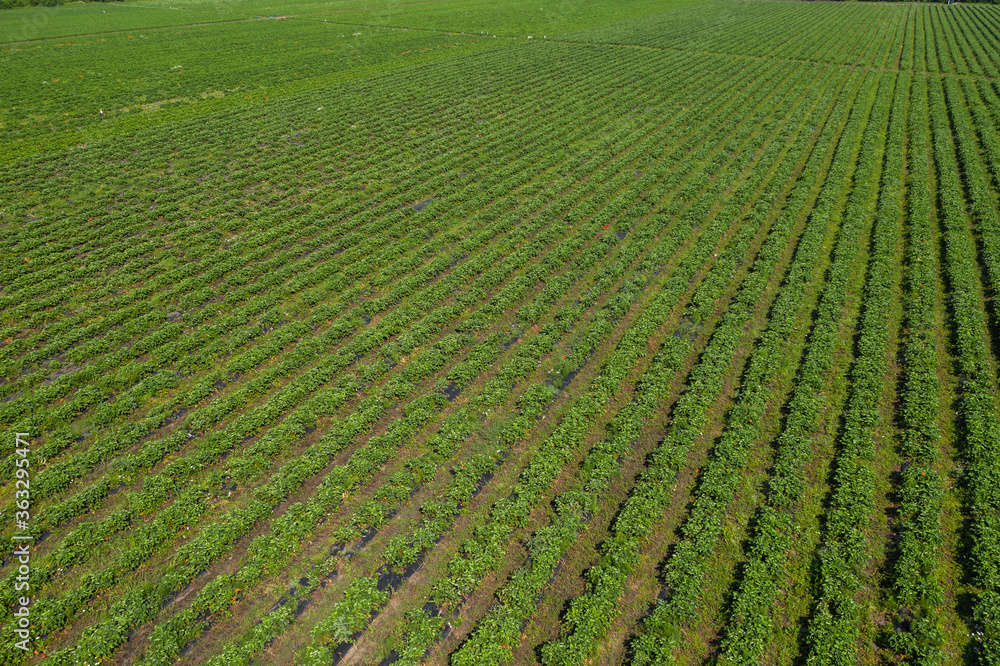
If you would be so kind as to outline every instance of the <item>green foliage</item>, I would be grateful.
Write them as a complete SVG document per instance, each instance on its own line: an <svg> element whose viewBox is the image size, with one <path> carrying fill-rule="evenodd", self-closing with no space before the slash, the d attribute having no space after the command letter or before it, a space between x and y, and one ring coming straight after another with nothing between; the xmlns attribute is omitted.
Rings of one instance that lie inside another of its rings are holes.
<svg viewBox="0 0 1000 666"><path fill-rule="evenodd" d="M377 589L377 579L372 577L361 577L354 581L344 592L343 600L335 604L330 612L312 628L311 635L322 642L342 643L348 641L353 634L367 625L371 614L388 600L389 593Z"/></svg>
<svg viewBox="0 0 1000 666"><path fill-rule="evenodd" d="M796 559L814 561L810 614L801 630L808 663L853 663L859 637L877 633L859 600L874 549L867 528L879 501L876 455L893 446L906 464L889 482L899 501L879 609L889 619L877 640L896 660L941 664L959 647L983 663L997 662L1000 510L995 329L1000 247L996 16L986 7L844 3L680 2L417 3L359 8L347 0L221 3L152 0L10 10L0 59L4 135L0 145L0 421L6 432L32 432L30 534L45 545L31 556L32 626L39 650L54 664L120 659L125 642L139 664L167 664L205 640L215 664L252 664L285 635L313 635L297 656L300 663L327 663L381 611L401 663L420 663L462 616L469 595L496 597L450 658L454 664L510 663L569 551L591 559L553 637L537 653L545 664L585 663L600 654L623 607L629 590L644 557L661 557L659 599L628 643L633 664L671 664L704 611L703 588L734 572L711 569L720 546L738 551L739 571L722 611L719 663L768 660L806 491L825 495L820 546ZM723 545L725 517L746 486L748 464L774 456L745 543ZM0 513L9 517L24 502L12 480L24 469L16 455L0 457ZM809 475L819 423L836 424L831 475L818 480ZM666 554L647 552L667 510L679 499L680 527ZM0 627L0 662L23 663L12 622ZM14 557L0 569L0 601L18 606ZM967 518L960 538L944 532L943 507ZM956 573L943 566L942 544L961 543ZM795 373L789 399L777 405L775 381ZM954 572L970 594L957 606L947 586ZM847 398L842 414L830 411L833 380ZM901 381L887 385L895 345ZM943 470L962 464L957 492ZM301 608L322 619L303 632ZM774 421L782 428L773 443L760 438ZM675 492L680 478L693 478L689 497ZM523 543L526 559L505 562Z"/></svg>

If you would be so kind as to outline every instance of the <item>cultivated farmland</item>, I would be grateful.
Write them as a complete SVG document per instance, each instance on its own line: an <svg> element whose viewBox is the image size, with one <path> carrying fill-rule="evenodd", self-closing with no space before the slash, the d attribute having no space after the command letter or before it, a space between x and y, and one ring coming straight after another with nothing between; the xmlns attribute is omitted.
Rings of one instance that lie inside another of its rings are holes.
<svg viewBox="0 0 1000 666"><path fill-rule="evenodd" d="M0 664L454 664L1000 664L1000 9L990 5L749 0L420 2L150 0L0 11L0 474ZM30 641L18 632L21 607L30 610Z"/></svg>

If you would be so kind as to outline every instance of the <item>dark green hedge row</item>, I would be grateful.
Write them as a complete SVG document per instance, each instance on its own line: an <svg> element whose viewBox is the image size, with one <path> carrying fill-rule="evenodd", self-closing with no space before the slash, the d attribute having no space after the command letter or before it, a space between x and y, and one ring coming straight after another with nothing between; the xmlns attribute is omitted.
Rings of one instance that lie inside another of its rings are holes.
<svg viewBox="0 0 1000 666"><path fill-rule="evenodd" d="M0 9L9 9L22 7L37 6L53 7L61 5L79 2L79 0L0 0ZM89 0L99 2L120 2L123 0Z"/></svg>
<svg viewBox="0 0 1000 666"><path fill-rule="evenodd" d="M907 2L911 1L928 2L936 2L944 4L948 4L948 0L859 0L862 1L877 1L881 2L885 1L896 2ZM960 0L964 3L971 3L1000 4L1000 0ZM957 5L957 2L953 3Z"/></svg>

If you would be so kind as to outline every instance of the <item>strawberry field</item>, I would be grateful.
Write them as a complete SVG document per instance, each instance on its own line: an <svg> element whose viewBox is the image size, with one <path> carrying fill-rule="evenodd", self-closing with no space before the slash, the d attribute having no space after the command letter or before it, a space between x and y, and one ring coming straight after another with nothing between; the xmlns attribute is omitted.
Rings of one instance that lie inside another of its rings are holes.
<svg viewBox="0 0 1000 666"><path fill-rule="evenodd" d="M853 3L753 0L420 2L139 0L0 10L0 541L0 664L284 665L535 664L1000 664L1000 9L987 4Z"/></svg>

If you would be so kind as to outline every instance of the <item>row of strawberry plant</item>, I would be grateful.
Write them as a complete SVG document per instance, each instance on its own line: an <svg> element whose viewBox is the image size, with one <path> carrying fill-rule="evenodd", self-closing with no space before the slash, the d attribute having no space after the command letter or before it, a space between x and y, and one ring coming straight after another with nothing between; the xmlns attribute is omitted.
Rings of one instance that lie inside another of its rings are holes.
<svg viewBox="0 0 1000 666"><path fill-rule="evenodd" d="M242 478L252 472L252 469L260 467L260 459L250 458L249 461L253 463L250 470L244 469L246 465L237 465L238 461L229 461L229 465L231 469L240 468L239 476ZM404 374L409 376L420 375L416 372L421 366L421 362L415 358L407 367ZM273 441L278 436L274 433L268 434L268 439ZM113 516L110 520L116 524L119 522L115 519L122 516ZM388 387L384 387L381 392L385 393ZM145 504L140 504L137 506L145 506ZM460 349L461 344L457 345ZM453 349L451 353L455 353ZM162 499L162 492L160 496Z"/></svg>
<svg viewBox="0 0 1000 666"><path fill-rule="evenodd" d="M721 322L690 376L687 388L676 404L668 433L651 457L654 463L645 469L611 528L611 537L601 545L601 560L584 575L588 581L587 591L570 602L564 625L564 634L558 639L542 646L542 656L545 663L579 663L594 653L615 616L625 580L636 563L642 541L660 514L656 506L669 499L667 481L680 467L688 449L703 428L707 410L720 390L747 321L757 309L757 303L792 238L799 211L797 206L778 216L748 275L739 287L734 302L722 316ZM768 218L768 211L785 184L785 179L778 177L771 184L770 191L744 226L751 229ZM777 174L787 174L803 157L809 134L803 131L796 139L796 148L786 154ZM842 113L845 100L831 90L817 96L810 112L822 115L831 111L835 101L840 97ZM809 115L799 112L796 125L809 121ZM745 254L749 236L741 248L734 247L736 255ZM796 261L804 265L812 263L799 252ZM833 73L827 72L826 86L832 85ZM703 306L703 312L713 306Z"/></svg>
<svg viewBox="0 0 1000 666"><path fill-rule="evenodd" d="M943 544L940 524L945 482L938 471L940 431L938 427L940 382L937 375L939 353L935 339L938 328L935 306L938 281L934 251L929 190L922 185L930 182L927 140L926 97L917 78L902 77L910 86L908 129L909 145L906 161L908 211L904 271L904 320L902 330L902 352L905 362L899 410L901 423L900 450L905 460L901 475L898 531L900 535L895 551L892 586L893 601L901 614L912 613L909 624L899 623L887 639L893 650L918 663L938 663L943 660L943 635L938 612L944 601L938 553ZM895 125L891 128L887 170L902 174L904 157L901 152L906 137Z"/></svg>
<svg viewBox="0 0 1000 666"><path fill-rule="evenodd" d="M154 358L154 359L146 364L146 367L152 368L150 369L154 371L156 367L155 362L156 360L160 360L161 362L166 359L158 359ZM135 373L130 371L129 376L131 378L135 378ZM191 340L191 336L187 336L187 340ZM176 324L172 326L177 329L178 327ZM51 397L50 395L45 397ZM187 344L190 345L190 343Z"/></svg>
<svg viewBox="0 0 1000 666"><path fill-rule="evenodd" d="M970 236L961 180L955 169L958 163L941 80L925 81L930 110L929 121L932 132L944 251L942 265L954 321L952 334L959 368L966 379L959 391L958 409L962 431L962 452L967 462L967 509L970 513L968 566L971 579L978 588L974 597L972 624L975 629L973 643L979 652L979 662L985 664L1000 664L1000 509L1000 458L997 453L1000 431L996 396L997 382L987 336L986 315L978 274L975 247Z"/></svg>
<svg viewBox="0 0 1000 666"><path fill-rule="evenodd" d="M871 468L875 453L876 429L885 422L880 413L888 367L889 345L895 323L891 318L892 295L898 288L895 260L899 226L901 155L908 87L903 76L883 78L878 94L880 99L872 113L870 129L881 130L883 119L889 113L884 160L878 151L862 152L859 169L864 178L851 194L841 233L846 237L848 227L861 227L873 194L870 184L884 168L862 300L862 310L855 335L858 353L849 372L850 386L837 445L829 504L824 515L823 536L816 553L815 602L808 624L809 659L818 664L841 664L855 662L853 651L860 632L861 614L856 596L870 559L866 533L875 509L875 471ZM850 268L837 278L846 282Z"/></svg>
<svg viewBox="0 0 1000 666"><path fill-rule="evenodd" d="M164 578L155 589L143 589L140 594L161 598L182 587L195 575L231 546L236 538L270 513L277 504L305 480L327 465L332 455L344 448L362 431L370 426L371 410L356 412L298 458L287 464L267 483L257 487L250 505L229 512L203 531L196 539L178 549L172 565L164 574ZM321 485L318 495L326 510L339 503L351 486L341 485L350 477L371 477L399 445L409 437L440 403L432 394L415 400L406 410L407 417L393 423L385 435L370 440L365 448L355 452L346 466L334 470ZM121 628L125 622L132 627L136 617L156 612L158 605L154 603L141 608L133 606L127 598L114 606L126 612L86 632L77 650L86 650L94 656L105 654L125 638ZM272 538L266 536L250 547L251 560L263 567L275 545ZM299 511L290 509L281 520L294 526ZM392 402L388 397L381 397L375 408L387 409ZM411 390L401 386L394 394L404 398ZM71 658L74 649L60 651L61 658Z"/></svg>
<svg viewBox="0 0 1000 666"><path fill-rule="evenodd" d="M928 16L929 27L932 35L932 42L935 50L935 54L939 67L937 71L951 73L957 73L956 69L956 64L953 51L949 47L949 37L951 37L941 23L942 15L941 9L937 7L931 7Z"/></svg>
<svg viewBox="0 0 1000 666"><path fill-rule="evenodd" d="M219 409L214 409L215 415L208 415L209 420L201 419L199 430L203 430L208 426L222 418L227 413L233 411L237 404L249 404L250 394L242 398L234 396L226 400L227 405L221 405ZM347 326L342 325L331 327L327 332L318 338L318 343L328 347L338 336L348 332L361 322L356 315L349 315L344 322ZM255 379L248 388L255 386L265 389L274 380L288 373L290 368L283 362L260 377ZM140 458L134 461L143 466L156 461L156 458L149 460L144 455L140 454ZM116 467L134 472L136 464L126 464L123 468L120 463L116 463ZM300 361L306 361L312 357L307 354L298 353ZM279 345L287 343L279 338L275 342ZM364 352L364 348L358 348L355 353ZM190 427L196 427L192 416ZM308 344L314 344L313 340ZM63 469L58 470L64 473Z"/></svg>
<svg viewBox="0 0 1000 666"><path fill-rule="evenodd" d="M261 168L259 166L258 164L258 168ZM266 171L266 167L264 167L265 169Z"/></svg>
<svg viewBox="0 0 1000 666"><path fill-rule="evenodd" d="M590 290L590 296L584 298L583 305L587 305L594 298L604 290L607 279L606 278L597 282L594 289ZM671 233L670 240L673 247L677 247L678 243L682 240L685 234L683 232L675 231ZM501 377L498 379L505 385L509 385L510 381L517 378L501 368ZM612 315L611 319L605 320L610 323L616 316L620 316L621 312L619 309L625 303L620 303L616 305L616 310L612 310L607 313ZM600 334L595 335L595 331L588 332L584 330L584 337L588 340L601 338ZM566 326L571 325L576 316L571 316L567 321L566 316L568 315L563 315L560 319ZM633 253L642 246L643 237L640 235L633 247ZM466 475L463 474L456 482L460 488L466 485ZM526 364L517 362L511 364L511 370L515 370L519 367L526 367ZM579 354L582 363L585 354ZM632 293L636 295L640 292L629 291L625 293ZM589 347L591 343L587 342L585 347ZM655 179L651 179L650 183L655 182ZM643 176L646 178L649 174ZM617 310L618 314L614 315Z"/></svg>
<svg viewBox="0 0 1000 666"><path fill-rule="evenodd" d="M456 488L446 494L451 500L461 496L462 491L468 492L472 492L472 488L476 479L480 473L485 473L485 468L480 464L472 464L470 460L469 468L477 471L471 473L463 471L460 474L456 468ZM627 302L617 302L612 310L605 310L604 314L606 318L605 321L610 323L616 316L620 316L622 312L621 308L624 304L627 308ZM526 364L512 362L510 371L506 372L502 370L504 384L507 384L509 379L517 379L509 372L516 372L518 367L523 368ZM575 321L575 317L572 317L568 320L560 319L561 326L568 327ZM643 245L640 237L639 242L634 244L633 252L641 252ZM452 455L451 446L446 444L442 452L447 455ZM487 464L488 467L492 466L493 462L485 463L483 458L477 459L477 463ZM187 621L179 623L170 621L176 627L181 627L186 625ZM582 331L583 337L589 337L592 335L586 330ZM508 431L519 431L522 426L509 428ZM345 610L347 606L338 609L335 613ZM675 234L674 240L675 244L679 240ZM629 289L625 293L633 292L635 290ZM465 470L466 466L464 464L461 469ZM161 644L164 641L156 641ZM246 584L246 580L241 584ZM409 492L404 493L408 496ZM530 362L528 365L533 366ZM594 297L596 299L596 291ZM473 402L477 402L474 398ZM627 262L622 266L627 265ZM453 423L455 422L449 419Z"/></svg>
<svg viewBox="0 0 1000 666"><path fill-rule="evenodd" d="M778 438L774 468L769 484L767 503L760 509L749 539L747 559L728 614L731 620L726 626L723 647L739 647L749 654L759 654L767 638L774 598L793 519L794 502L803 491L802 462L811 452L809 434L822 401L816 397L821 392L826 373L833 360L833 333L830 328L839 322L840 308L830 307L842 301L844 284L826 282L821 290L819 311L824 315L815 323L807 341L791 398L784 430ZM822 188L809 214L809 226L823 231L832 224L861 142L873 100L873 74L855 77L853 84L860 86L859 99L855 101L839 137L830 137L833 154ZM803 292L808 288L810 273L802 271L785 288ZM826 231L821 233L811 241L822 244ZM849 258L841 251L841 264Z"/></svg>
<svg viewBox="0 0 1000 666"><path fill-rule="evenodd" d="M971 73L977 75L983 75L983 70L977 56L979 55L972 47L965 32L958 24L958 18L954 12L945 12L942 17L942 28L947 34L949 46L956 54L955 58L960 64L959 71Z"/></svg>
<svg viewBox="0 0 1000 666"><path fill-rule="evenodd" d="M431 468L456 456L455 446L472 432L478 422L467 408L445 419L436 433L428 442L430 451L407 463L408 473L396 474L388 480L392 490L384 486L374 496L374 501L365 502L352 517L350 523L334 530L333 537L339 541L353 541L361 536L361 529L377 529L387 517L386 505L408 499L426 475L418 475L420 469ZM144 656L145 663L158 663L208 627L219 613L229 606L224 602L205 608L200 594L191 607L156 627L151 638L151 646ZM449 506L457 512L475 490L478 479L494 471L496 460L487 455L458 454L463 463L452 467L453 481L443 492L443 501L425 504L423 510L427 516L444 519ZM235 663L245 663L258 653L241 648L242 638L238 639L222 650ZM261 581L239 573L234 577L227 577L227 586L245 592L252 591ZM302 529L278 538L291 539L286 551L271 563L278 565L299 548ZM306 524L323 522L323 515L308 507L302 514ZM549 324L542 329L540 336L549 337L565 333L565 327ZM512 434L527 426L524 422L512 422L502 431ZM351 604L341 605L331 611L331 617L338 617L350 611ZM500 441L489 443L489 448L510 444L500 435ZM361 577L354 580L375 582L375 577ZM357 622L366 619L366 615L357 617ZM348 633L362 628L363 622ZM323 652L316 646L312 646L318 654ZM240 657L232 656L235 650L239 651ZM478 395L471 399L476 404Z"/></svg>
<svg viewBox="0 0 1000 666"><path fill-rule="evenodd" d="M43 596L36 601L36 624L42 632L51 632L64 625L90 596L119 582L123 576L136 568L165 543L178 537L176 524L190 526L191 521L200 517L208 507L198 501L206 493L217 502L223 475L218 472L209 477L209 482L197 484L180 493L167 509L159 512L152 521L144 524L130 534L128 542L114 562L101 572L88 574L77 580L69 593L60 598ZM278 432L248 448L243 456L234 458L229 461L232 470L259 465L256 458L266 457L291 438L304 434L308 410L315 405L307 403L288 419L288 425L280 440ZM438 343L430 349L437 354L436 362L413 365L413 379L417 379L421 371L426 374L437 370L449 351L454 352L460 344L444 345ZM361 417L372 418L374 409L388 409L390 398L382 397L382 405L374 405L365 412L356 412ZM166 494L161 484L151 484L145 494L161 499ZM352 425L367 429L368 423L357 423L357 418ZM174 516L181 510L185 521L181 522Z"/></svg>
<svg viewBox="0 0 1000 666"><path fill-rule="evenodd" d="M130 327L134 327L134 323L130 323ZM116 343L112 342L112 346L115 346Z"/></svg>
<svg viewBox="0 0 1000 666"><path fill-rule="evenodd" d="M966 38L970 38L974 41L969 45L979 63L981 71L984 75L990 71L995 71L1000 64L1000 51L995 47L993 39L997 26L996 22L991 27L980 10L975 12L962 12L955 15L961 26L957 28Z"/></svg>
<svg viewBox="0 0 1000 666"><path fill-rule="evenodd" d="M987 306L986 318L991 331L995 331L1000 319L1000 309L996 304L1000 265L1000 221L997 216L997 192L1000 185L1000 138L983 102L985 96L994 110L1000 109L1000 102L995 85L992 89L985 81L978 80L978 90L986 93L981 97L971 80L961 80L964 95L958 93L956 81L950 79L943 81L955 139L958 143L961 167L969 210L975 221L979 250L979 264L984 267L983 285ZM986 516L973 527L973 552L980 572L976 581L984 588L974 610L973 629L980 634L981 663L1000 663L1000 576L996 573L1000 565L1000 548L996 531L999 524L993 518L1000 506L1000 499L992 489L1000 477L996 460L1000 428L995 428L986 435L994 440L980 451L972 447L973 480L970 484L973 513ZM997 404L993 403L993 414L997 415ZM987 167L992 176L992 184L987 175ZM993 350L995 355L997 349L994 338Z"/></svg>
<svg viewBox="0 0 1000 666"><path fill-rule="evenodd" d="M543 574L547 567L539 565L541 561L548 562L549 569L562 555L555 555L554 549L565 548L566 542L561 539L552 540L544 537L534 543L538 548L527 566L518 571L510 584L517 587L518 593L508 594L502 591L503 604L495 608L490 617L474 637L472 643L467 644L468 648L463 648L465 657L455 656L459 658L477 660L487 653L493 656L506 653L508 659L512 643L509 629L517 631L516 626L520 626L520 621L514 621L519 614L528 613L534 602L535 594L526 596L520 593L527 587L535 586L549 577ZM590 463L584 462L584 468L592 467L595 486L601 484L597 479L611 474L608 464L617 456L602 447L586 459L594 458ZM682 343L671 337L669 349L663 362L675 365L687 350L687 343ZM754 234L754 227L749 227L738 233L738 239L734 241L733 252L740 253L746 251L747 245ZM577 521L575 510L558 514L551 527L543 531L543 535L552 530L559 532L567 528L562 520ZM452 585L468 585L470 581L467 575L455 578L463 573L472 573L465 571L470 565L477 570L481 567L478 562L473 561L459 570L452 572ZM733 216L725 212L732 209L727 206L720 218L712 226L723 225ZM442 590L438 588L439 602L455 601L449 587L445 587L448 596L440 597ZM632 436L632 429L628 429L630 435L623 440L615 439L620 453L623 445L627 445ZM747 160L753 157L756 151L748 150L740 161L745 167ZM710 207L714 197L708 196L699 199L700 204ZM754 188L736 188L743 196L747 196ZM730 270L728 263L724 262L716 267L721 271L726 272ZM720 191L727 188L731 182L723 177ZM649 408L650 404L647 399L646 404L638 403L633 409ZM483 559L488 564L488 553L480 553L476 559ZM511 517L510 513L504 512L499 518L509 521ZM576 500L567 497L567 506L575 506ZM501 634L494 633L500 625L505 628ZM742 204L733 203L733 207L738 211ZM533 488L522 489L519 497L525 493ZM593 496L586 494L580 497L590 497L589 502L593 502ZM705 213L696 213L692 210L700 219ZM460 587L459 592L468 592ZM659 385L656 381L649 386ZM497 531L495 526L489 532ZM526 481L522 478L521 486ZM463 563L460 558L456 563ZM493 551L492 546L488 551Z"/></svg>
<svg viewBox="0 0 1000 666"><path fill-rule="evenodd" d="M548 481L553 478L580 442L585 431L582 427L585 415L608 400L607 396L599 400L595 397L607 391L617 392L618 388L608 377L622 371L621 366L634 350L631 343L636 326L644 328L652 325L650 318L654 312L669 312L687 290L687 281L709 256L711 250L731 224L732 220L713 220L708 230L699 239L697 244L657 294L655 301L640 313L640 318L620 344L609 363L610 369L603 370L600 379L594 381L586 396L578 400L573 409L549 439L553 446L543 445L520 478L513 498L499 502L491 513L493 517L486 528L481 529L483 536L474 538L473 544L486 538L491 543L519 523L532 507ZM437 593L441 601L454 601L462 594L468 593L469 577L463 574L468 567L475 571L485 571L494 556L492 549L479 547L469 549L469 558L457 558L450 567L454 573L439 584Z"/></svg>
<svg viewBox="0 0 1000 666"><path fill-rule="evenodd" d="M911 71L917 68L914 60L915 42L915 27L917 15L913 10L907 12L903 38L900 46L898 59L896 65L898 69L906 71Z"/></svg>
<svg viewBox="0 0 1000 666"><path fill-rule="evenodd" d="M420 365L419 363L416 364L412 363L407 367L407 371L411 371L412 370L414 371L421 366ZM412 336L412 331L411 334ZM232 467L232 462L231 465Z"/></svg>
<svg viewBox="0 0 1000 666"><path fill-rule="evenodd" d="M936 8L929 5L918 7L920 18L919 22L918 35L922 35L924 49L923 50L925 71L934 72L941 72L932 21L931 17Z"/></svg>
<svg viewBox="0 0 1000 666"><path fill-rule="evenodd" d="M959 90L959 83L950 77L943 80L950 120L954 128L969 211L975 220L979 246L979 261L984 267L984 287L988 299L992 301L991 314L995 325L1000 322L1000 308L995 304L1000 291L1000 217L997 211L997 192L995 188L1000 181L1000 143L995 125L991 121L981 100L970 80L962 81L963 90ZM991 186L990 172L993 177Z"/></svg>
<svg viewBox="0 0 1000 666"><path fill-rule="evenodd" d="M262 359L261 354L265 350L258 349L254 354L249 357L253 358ZM241 369L238 364L234 365L235 362L230 362L230 371L237 371ZM338 277L338 281L342 283L343 279L343 273ZM245 360L242 364L243 365L247 364Z"/></svg>
<svg viewBox="0 0 1000 666"><path fill-rule="evenodd" d="M913 36L913 41L912 50L909 60L904 62L910 62L913 70L924 72L928 71L927 56L927 51L925 41L925 32L923 24L923 15L921 6L910 12L913 17L911 25L911 32Z"/></svg>
<svg viewBox="0 0 1000 666"><path fill-rule="evenodd" d="M532 558L532 569L533 577L545 570L545 566L540 566L540 562L544 562L548 561L547 555L550 555L552 547L560 544L564 547L569 544L563 539L559 539L554 542L545 536L546 532L544 530L542 535L532 539L532 549L539 551ZM414 558L418 556L422 549L429 548L433 542L427 540L440 534L439 529L429 533L425 530L418 530L418 535L410 545L410 557ZM740 233L744 238L743 244L737 243L744 252L752 234ZM560 513L560 516L566 515L571 516L570 520L574 520L579 518L578 513L573 510L568 513ZM657 384L646 381L641 385L648 389ZM668 357L676 364L680 356L675 354ZM566 506L579 506L568 498ZM556 501L557 506L562 506L561 496ZM565 526L554 526L550 529L565 529ZM433 515L435 521L442 517L438 514ZM660 370L650 370L650 374L658 373ZM725 266L720 270L729 270ZM550 567L555 562L548 562ZM569 533L575 532L577 530L570 530ZM666 376L664 371L661 375ZM404 560L401 564L407 563ZM732 249L726 251L729 253ZM713 273L716 272L713 268ZM654 366L657 367L654 361Z"/></svg>
<svg viewBox="0 0 1000 666"><path fill-rule="evenodd" d="M536 366L531 357L544 353L560 335L565 334L578 318L578 316L563 316L555 327L551 323L543 328L534 342L524 344L524 352L518 354L519 358L512 358L501 371L501 382L507 387L521 373ZM433 468L453 455L454 436L443 434L459 427L459 432L467 432L466 417L460 412L457 417L446 419L439 434L443 439L438 444L432 437L431 448L438 451L437 455L429 454L413 461L412 469ZM163 636L175 634L181 627L187 637L197 633L191 630L209 619L206 615L192 626L190 618L179 623L174 619L157 628L158 636L157 647L147 653L146 659L154 663L163 658L163 646L180 644L185 642L176 638L171 642L164 641ZM335 536L349 540L358 536L354 531L362 527L377 526L384 517L372 502L366 502L355 518L355 528L343 527L334 532ZM388 482L396 489L385 494L384 500L389 502L410 497L412 491L411 482L397 474ZM478 474L471 475L464 471L456 474L456 484L460 487L473 485ZM294 533L280 538L292 538L293 542L285 549L289 554L297 549L301 534ZM242 577L238 584L244 591L252 589L257 583ZM322 520L323 513L305 512L306 525L311 521ZM590 234L594 232L593 223L585 231ZM470 470L479 469L480 465L469 464ZM490 359L481 359L480 362L491 363ZM588 329L584 328L580 334L585 335ZM479 402L473 397L472 403ZM640 244L636 244L636 249L640 249ZM222 609L215 608L214 613Z"/></svg>
<svg viewBox="0 0 1000 666"><path fill-rule="evenodd" d="M820 254L823 239L827 232L825 219L814 217L804 230L798 242L794 257L782 281L783 288L768 312L767 326L748 362L735 405L726 418L726 426L704 469L682 536L663 568L664 593L652 612L642 623L640 632L633 644L633 663L640 664L672 661L671 649L678 639L680 628L695 617L705 568L722 532L722 523L753 444L759 434L778 370L787 351L787 341L797 327L806 288ZM778 224L787 228L809 208L811 184L822 178L827 152L846 123L850 100L854 99L861 81L855 76L849 87L846 80L840 82L839 95L827 103L836 105L819 136Z"/></svg>

